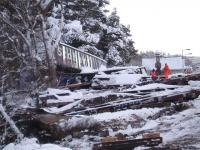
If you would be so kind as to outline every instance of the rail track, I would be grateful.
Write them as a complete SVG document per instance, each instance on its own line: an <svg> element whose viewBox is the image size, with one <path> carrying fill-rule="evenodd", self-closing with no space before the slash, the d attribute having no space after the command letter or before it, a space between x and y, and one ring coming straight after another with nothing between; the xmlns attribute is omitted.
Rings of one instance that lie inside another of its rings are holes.
<svg viewBox="0 0 200 150"><path fill-rule="evenodd" d="M106 102L102 104L98 105L88 106L90 107L84 106L78 107L71 110L68 111L70 112L65 112L65 114L72 115L89 115L106 112L114 112L122 110L131 109L150 108L158 107L162 107L170 105L172 103L177 103L184 102L197 98L200 94L200 89L187 89L183 91L176 90L172 90L168 92L158 94L149 94L149 92L146 93L140 97L131 98L116 100L117 101Z"/></svg>

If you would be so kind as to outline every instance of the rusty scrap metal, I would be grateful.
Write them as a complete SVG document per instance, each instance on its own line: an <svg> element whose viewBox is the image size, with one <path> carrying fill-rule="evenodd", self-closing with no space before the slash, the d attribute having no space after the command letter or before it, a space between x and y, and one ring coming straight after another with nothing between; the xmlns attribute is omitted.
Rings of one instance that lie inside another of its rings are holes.
<svg viewBox="0 0 200 150"><path fill-rule="evenodd" d="M161 83L173 85L188 85L188 81L193 80L200 80L200 74L199 73L197 74L191 74L184 76L179 77L171 78L167 80L163 80L157 81L155 82Z"/></svg>
<svg viewBox="0 0 200 150"><path fill-rule="evenodd" d="M122 101L110 103L106 103L102 105L84 108L79 109L76 111L75 109L73 112L69 112L66 114L74 115L76 114L89 115L106 112L115 112L120 110L133 109L138 109L146 107L149 108L159 107L163 107L170 104L171 103L175 103L184 102L197 98L200 94L200 90L187 90L189 91L179 92L171 94L166 93L166 94L159 96L146 96L143 98L127 99Z"/></svg>
<svg viewBox="0 0 200 150"><path fill-rule="evenodd" d="M153 138L148 138L138 139L128 140L118 141L110 142L98 143L94 144L93 149L94 150L131 150L136 147L141 146L145 146L150 147L157 146L162 143L162 137L157 137Z"/></svg>

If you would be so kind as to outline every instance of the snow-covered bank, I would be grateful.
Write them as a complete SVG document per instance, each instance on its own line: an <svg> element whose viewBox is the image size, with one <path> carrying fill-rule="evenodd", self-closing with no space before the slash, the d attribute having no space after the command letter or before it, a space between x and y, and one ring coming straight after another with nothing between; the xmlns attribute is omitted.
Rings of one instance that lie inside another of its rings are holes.
<svg viewBox="0 0 200 150"><path fill-rule="evenodd" d="M191 104L191 108L188 109L178 113L171 115L164 116L157 119L156 120L146 119L145 118L146 122L141 128L133 128L129 126L124 130L119 130L116 132L111 131L111 134L114 135L118 133L124 133L122 134L132 135L136 134L140 132L159 132L161 133L161 137L163 137L164 144L167 144L175 141L185 136L190 135L194 136L195 137L199 136L200 130L199 123L200 125L200 98L198 98L192 102L187 102ZM141 115L143 115L142 110L138 110L141 111ZM136 115L140 116L140 113Z"/></svg>
<svg viewBox="0 0 200 150"><path fill-rule="evenodd" d="M200 121L200 98L199 98L194 101L190 103L194 106L191 108L174 115L170 116L161 117L161 118L156 120L159 124L159 130L161 131L161 135L163 138L165 143L166 142L171 142L176 140L187 135L192 135L196 136L199 135L200 131L200 125L199 127ZM168 132L166 131L169 130Z"/></svg>
<svg viewBox="0 0 200 150"><path fill-rule="evenodd" d="M7 146L2 149L5 150L71 150L71 149L63 147L53 144L39 144L37 140L37 139L34 138L30 139L26 138L24 139L19 143L11 143L7 145Z"/></svg>

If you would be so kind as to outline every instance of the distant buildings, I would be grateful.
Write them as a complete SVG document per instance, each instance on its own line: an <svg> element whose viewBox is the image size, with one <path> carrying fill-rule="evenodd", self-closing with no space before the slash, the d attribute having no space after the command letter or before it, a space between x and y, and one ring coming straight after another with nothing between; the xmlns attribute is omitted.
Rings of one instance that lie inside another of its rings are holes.
<svg viewBox="0 0 200 150"><path fill-rule="evenodd" d="M161 57L160 59L161 65L161 69L163 69L166 62L170 68L172 73L176 73L183 72L185 68L185 59L184 59L181 57ZM151 58L142 58L142 66L143 66L149 71L153 69L155 69L155 65L156 59L155 57Z"/></svg>

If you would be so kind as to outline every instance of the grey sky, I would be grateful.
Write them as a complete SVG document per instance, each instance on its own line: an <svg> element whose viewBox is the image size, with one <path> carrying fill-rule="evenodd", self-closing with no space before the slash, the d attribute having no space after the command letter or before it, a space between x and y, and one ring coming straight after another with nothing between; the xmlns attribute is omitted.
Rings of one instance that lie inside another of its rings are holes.
<svg viewBox="0 0 200 150"><path fill-rule="evenodd" d="M200 56L200 0L110 0L111 5L110 8L116 7L122 23L127 25L130 24L131 28L131 32L133 36L133 40L135 41L135 46L139 51L154 50L164 51L167 53L177 54L181 54L183 49L190 49L193 55ZM184 51L185 55L189 52Z"/></svg>

